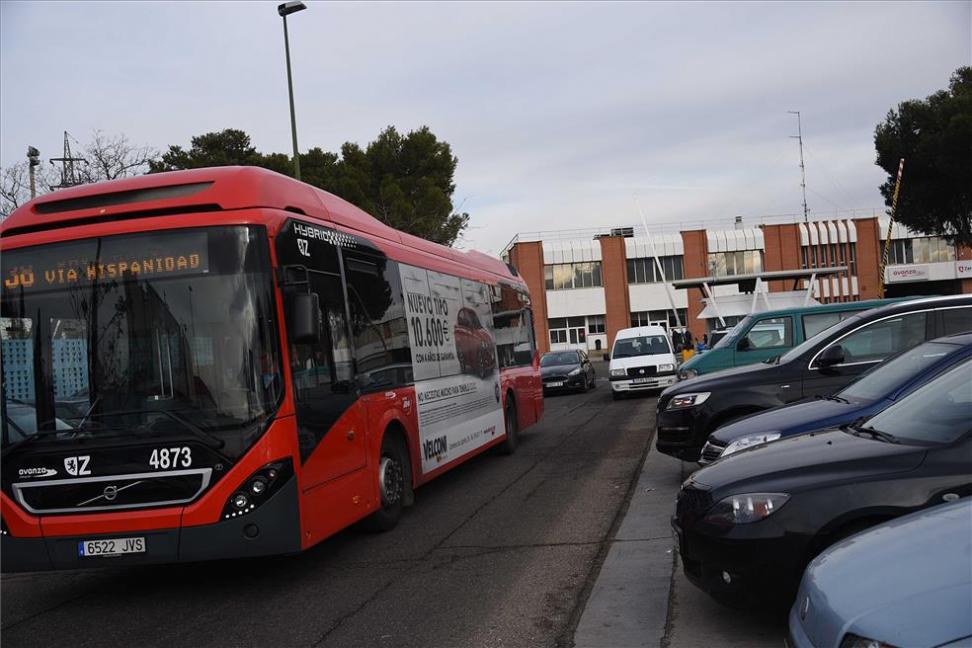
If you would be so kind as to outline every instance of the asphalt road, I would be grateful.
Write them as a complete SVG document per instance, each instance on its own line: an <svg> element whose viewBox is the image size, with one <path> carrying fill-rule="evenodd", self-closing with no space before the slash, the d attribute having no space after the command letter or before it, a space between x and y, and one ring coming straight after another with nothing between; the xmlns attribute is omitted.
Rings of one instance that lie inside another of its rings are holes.
<svg viewBox="0 0 972 648"><path fill-rule="evenodd" d="M524 432L517 454L507 458L487 453L417 491L416 502L393 532L375 535L348 530L298 556L185 565L8 575L0 581L0 624L4 648L27 646L396 646L473 646L496 647L569 646L585 601L623 512L653 432L654 397L613 402L604 380L591 393L548 398L543 423Z"/></svg>

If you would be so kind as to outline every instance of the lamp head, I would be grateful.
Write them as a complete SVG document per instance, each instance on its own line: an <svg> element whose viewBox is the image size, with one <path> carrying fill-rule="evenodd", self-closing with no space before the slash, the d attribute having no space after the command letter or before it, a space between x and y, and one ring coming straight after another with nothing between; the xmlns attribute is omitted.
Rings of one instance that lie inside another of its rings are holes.
<svg viewBox="0 0 972 648"><path fill-rule="evenodd" d="M298 12L307 8L303 2L299 0L294 0L278 5L277 10L280 16L284 17L290 14Z"/></svg>

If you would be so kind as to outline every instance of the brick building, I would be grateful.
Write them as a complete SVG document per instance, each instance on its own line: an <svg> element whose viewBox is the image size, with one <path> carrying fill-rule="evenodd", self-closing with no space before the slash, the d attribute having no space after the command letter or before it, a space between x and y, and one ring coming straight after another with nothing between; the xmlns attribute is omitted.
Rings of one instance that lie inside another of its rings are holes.
<svg viewBox="0 0 972 648"><path fill-rule="evenodd" d="M518 234L502 253L530 285L538 344L542 350L580 347L595 350L610 348L617 330L655 322L675 326L671 303L697 339L716 325L715 321L698 319L703 307L701 289L666 289L653 257L658 256L666 281L787 270L847 266L846 272L814 281L813 294L822 303L878 298L880 289L879 274L888 224L887 217L872 216L803 222L801 218L750 226L738 220L730 227L686 229L676 233L653 233L649 240L642 228L627 227ZM940 238L917 235L897 223L892 229L889 264L885 271L887 296L972 293L972 249L952 247ZM716 298L739 293L735 284L715 287ZM793 289L782 281L771 281L770 292Z"/></svg>

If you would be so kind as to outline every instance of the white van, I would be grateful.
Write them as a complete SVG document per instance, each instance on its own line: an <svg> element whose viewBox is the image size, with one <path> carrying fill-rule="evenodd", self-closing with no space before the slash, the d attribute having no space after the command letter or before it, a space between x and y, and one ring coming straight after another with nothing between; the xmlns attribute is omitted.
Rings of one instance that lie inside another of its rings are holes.
<svg viewBox="0 0 972 648"><path fill-rule="evenodd" d="M676 360L667 331L662 326L645 326L620 330L616 336L610 358L609 375L614 399L618 399L629 392L662 389L676 383Z"/></svg>

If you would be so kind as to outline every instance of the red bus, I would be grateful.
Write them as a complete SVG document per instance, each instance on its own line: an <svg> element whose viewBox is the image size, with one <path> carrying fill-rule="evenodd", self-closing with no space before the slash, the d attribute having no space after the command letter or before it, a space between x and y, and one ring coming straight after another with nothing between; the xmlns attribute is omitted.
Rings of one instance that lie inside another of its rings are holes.
<svg viewBox="0 0 972 648"><path fill-rule="evenodd" d="M541 419L543 402L529 296L525 282L505 263L480 253L456 251L392 229L342 199L263 169L228 167L151 175L62 190L27 203L0 224L2 375L2 571L65 569L112 564L188 561L299 552L360 520L379 531L394 526L415 488L493 446L512 453L520 431Z"/></svg>

